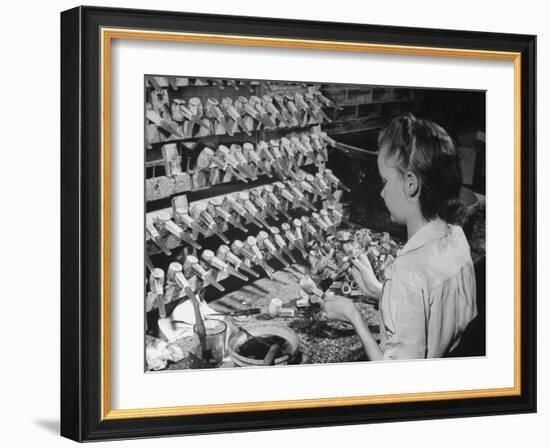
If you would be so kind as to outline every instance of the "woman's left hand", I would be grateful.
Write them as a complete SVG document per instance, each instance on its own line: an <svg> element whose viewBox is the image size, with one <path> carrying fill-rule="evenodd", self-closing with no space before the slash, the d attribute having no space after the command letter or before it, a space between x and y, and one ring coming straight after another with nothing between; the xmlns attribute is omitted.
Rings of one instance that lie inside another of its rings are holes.
<svg viewBox="0 0 550 448"><path fill-rule="evenodd" d="M363 292L371 297L380 298L382 293L382 283L377 279L371 264L366 254L362 254L357 258L352 261L354 266L351 270L351 274Z"/></svg>

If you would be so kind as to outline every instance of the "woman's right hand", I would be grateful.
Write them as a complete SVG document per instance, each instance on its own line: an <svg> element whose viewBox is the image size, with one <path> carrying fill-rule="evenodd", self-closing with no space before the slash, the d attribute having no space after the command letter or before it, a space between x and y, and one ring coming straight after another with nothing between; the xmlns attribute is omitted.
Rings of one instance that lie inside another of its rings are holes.
<svg viewBox="0 0 550 448"><path fill-rule="evenodd" d="M329 319L338 320L351 323L353 324L356 320L358 316L360 317L359 313L352 300L348 298L336 295L331 292L325 293L324 300L320 303L323 309Z"/></svg>
<svg viewBox="0 0 550 448"><path fill-rule="evenodd" d="M377 279L369 260L367 254L363 253L352 261L354 266L351 271L353 277L363 292L363 293L375 298L380 298L382 294L382 283Z"/></svg>

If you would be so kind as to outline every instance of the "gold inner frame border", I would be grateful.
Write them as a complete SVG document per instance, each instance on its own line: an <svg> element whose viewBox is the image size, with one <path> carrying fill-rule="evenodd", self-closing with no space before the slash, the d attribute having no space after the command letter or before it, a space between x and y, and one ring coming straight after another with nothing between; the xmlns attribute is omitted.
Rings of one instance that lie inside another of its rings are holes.
<svg viewBox="0 0 550 448"><path fill-rule="evenodd" d="M441 400L512 396L521 394L521 173L521 53L449 48L410 46L330 41L189 33L166 32L133 29L101 28L101 149L101 330L100 346L101 360L101 420L143 418L295 409ZM110 69L111 43L113 39L120 39L228 45L251 46L372 53L496 60L513 61L514 67L514 285L514 387L501 388L415 393L290 400L182 406L126 409L111 409L110 328L110 147Z"/></svg>

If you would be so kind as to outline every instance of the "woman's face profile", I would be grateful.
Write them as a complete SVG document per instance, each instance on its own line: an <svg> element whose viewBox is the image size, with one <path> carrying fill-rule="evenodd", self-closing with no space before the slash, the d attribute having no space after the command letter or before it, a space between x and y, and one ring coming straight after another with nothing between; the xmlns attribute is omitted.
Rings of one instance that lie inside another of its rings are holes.
<svg viewBox="0 0 550 448"><path fill-rule="evenodd" d="M404 179L395 162L396 156L388 156L388 145L382 145L379 150L377 162L378 166L378 170L383 182L383 187L380 193L391 216L392 221L401 224L405 224L407 215L410 205L406 197L405 190Z"/></svg>

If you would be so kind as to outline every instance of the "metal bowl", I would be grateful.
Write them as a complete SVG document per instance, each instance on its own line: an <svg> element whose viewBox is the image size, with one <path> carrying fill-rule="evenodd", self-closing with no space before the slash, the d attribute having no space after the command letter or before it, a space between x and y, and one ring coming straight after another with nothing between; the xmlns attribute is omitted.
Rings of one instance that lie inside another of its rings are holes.
<svg viewBox="0 0 550 448"><path fill-rule="evenodd" d="M245 331L239 330L239 328L235 329L235 334L230 337L228 345L228 352L235 365L243 367L258 366L263 366L263 360L248 357L241 355L238 351L239 347L253 336L257 337L276 336L283 338L286 342L283 348L284 354L274 359L273 364L278 365L289 364L295 356L298 350L299 342L297 334L290 328L281 324L269 322L255 322L243 326Z"/></svg>

